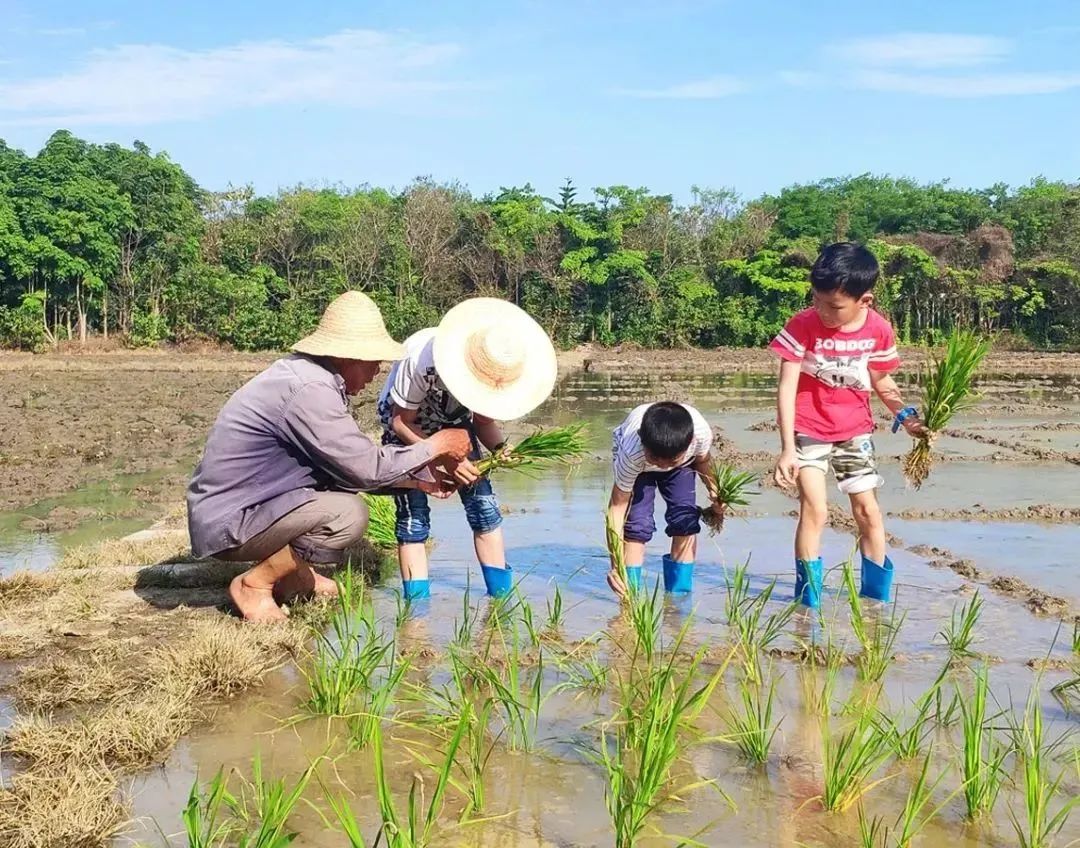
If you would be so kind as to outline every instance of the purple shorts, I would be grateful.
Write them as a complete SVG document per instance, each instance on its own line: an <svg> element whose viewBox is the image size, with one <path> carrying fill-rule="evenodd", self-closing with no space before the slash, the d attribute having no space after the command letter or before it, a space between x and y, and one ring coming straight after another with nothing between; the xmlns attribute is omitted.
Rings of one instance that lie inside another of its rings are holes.
<svg viewBox="0 0 1080 848"><path fill-rule="evenodd" d="M691 467L687 466L668 471L643 473L638 476L632 492L631 501L624 528L624 539L644 543L650 541L656 529L654 518L654 507L655 495L658 489L666 505L665 517L667 536L672 537L697 535L700 531L699 511L696 500L696 473Z"/></svg>

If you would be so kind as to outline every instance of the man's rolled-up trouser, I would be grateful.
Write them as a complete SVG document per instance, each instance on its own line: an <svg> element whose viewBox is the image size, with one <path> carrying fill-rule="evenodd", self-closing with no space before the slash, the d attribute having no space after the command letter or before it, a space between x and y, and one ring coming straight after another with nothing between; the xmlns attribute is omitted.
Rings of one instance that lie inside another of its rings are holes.
<svg viewBox="0 0 1080 848"><path fill-rule="evenodd" d="M362 499L356 495L342 492L317 492L315 498L288 513L242 545L217 554L216 558L231 561L260 561L289 545L298 558L311 564L342 564L345 560L348 549L360 541L366 530L368 522L368 510Z"/></svg>

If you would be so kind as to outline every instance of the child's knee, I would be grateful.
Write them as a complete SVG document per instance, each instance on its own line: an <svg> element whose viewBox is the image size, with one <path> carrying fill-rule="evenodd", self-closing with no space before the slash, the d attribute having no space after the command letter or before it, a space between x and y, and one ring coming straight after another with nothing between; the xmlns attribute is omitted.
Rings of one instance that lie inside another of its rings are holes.
<svg viewBox="0 0 1080 848"><path fill-rule="evenodd" d="M480 535L492 532L501 526L503 519L502 513L496 496L488 483L486 486L477 485L467 493L463 492L462 499L468 523L473 532Z"/></svg>
<svg viewBox="0 0 1080 848"><path fill-rule="evenodd" d="M677 504L669 506L665 515L667 525L666 532L669 537L682 537L695 536L700 533L700 513L696 504Z"/></svg>
<svg viewBox="0 0 1080 848"><path fill-rule="evenodd" d="M824 528L828 520L828 506L825 500L803 498L800 504L800 508L799 517L802 522L810 524L815 527Z"/></svg>
<svg viewBox="0 0 1080 848"><path fill-rule="evenodd" d="M852 502L852 514L855 521L861 530L880 527L883 522L881 510L876 498L870 498L861 498Z"/></svg>
<svg viewBox="0 0 1080 848"><path fill-rule="evenodd" d="M395 527L395 536L399 544L416 544L426 542L430 535L430 509L426 496L421 492L411 491L406 494L395 497L396 514Z"/></svg>

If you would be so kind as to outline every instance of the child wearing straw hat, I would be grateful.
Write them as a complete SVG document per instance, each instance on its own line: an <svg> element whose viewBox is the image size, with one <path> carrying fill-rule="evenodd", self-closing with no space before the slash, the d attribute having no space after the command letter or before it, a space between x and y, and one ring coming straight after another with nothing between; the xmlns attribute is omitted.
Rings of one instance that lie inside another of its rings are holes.
<svg viewBox="0 0 1080 848"><path fill-rule="evenodd" d="M488 594L496 598L505 595L512 586L512 571L506 561L499 504L488 478L481 477L472 461L480 457L480 447L496 452L505 444L498 422L517 419L532 411L550 395L557 377L556 351L545 331L525 311L501 299L475 298L460 303L446 314L438 326L418 331L404 342L405 357L393 365L380 397L379 412L384 428L383 444L410 445L448 428L467 428L473 439L471 456L459 462L447 458L438 469L457 484ZM398 554L406 600L429 597L430 583L425 543L430 536L430 510L426 492L411 490L395 495Z"/></svg>

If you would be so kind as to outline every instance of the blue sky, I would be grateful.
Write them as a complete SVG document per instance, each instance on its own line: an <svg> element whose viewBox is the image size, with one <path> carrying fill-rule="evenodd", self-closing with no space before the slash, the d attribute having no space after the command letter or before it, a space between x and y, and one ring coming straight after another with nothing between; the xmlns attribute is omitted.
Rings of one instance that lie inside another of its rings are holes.
<svg viewBox="0 0 1080 848"><path fill-rule="evenodd" d="M143 142L167 151L209 189L250 182L262 193L297 183L402 186L418 175L459 180L478 193L528 181L549 194L569 175L580 187L626 183L688 198L691 185L732 187L748 198L795 182L868 171L981 187L1002 179L1015 186L1037 175L1074 180L1080 176L1080 9L1074 1L799 2L675 0L483 2L204 2L0 0L0 139L32 152L59 126L95 141Z"/></svg>

